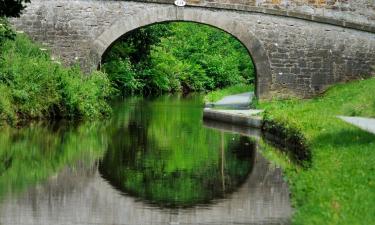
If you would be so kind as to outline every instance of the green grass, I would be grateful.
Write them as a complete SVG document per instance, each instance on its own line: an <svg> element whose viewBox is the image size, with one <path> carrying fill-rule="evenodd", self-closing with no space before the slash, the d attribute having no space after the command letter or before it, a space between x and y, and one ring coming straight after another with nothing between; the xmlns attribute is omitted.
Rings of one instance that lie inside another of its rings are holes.
<svg viewBox="0 0 375 225"><path fill-rule="evenodd" d="M375 78L344 84L340 84L328 90L324 95L311 100L283 100L260 103L258 107L265 109L265 115L266 119L293 129L302 133L312 153L312 160L311 165L308 169L292 168L284 164L292 195L292 201L295 211L292 224L375 224L375 135L363 131L336 118L336 115L375 117Z"/></svg>
<svg viewBox="0 0 375 225"><path fill-rule="evenodd" d="M207 95L205 97L205 102L214 102L218 101L224 97L230 95L242 93L246 92L250 92L254 90L254 86L253 85L243 84L237 84L239 85L230 86L226 88L222 89L220 89L207 93Z"/></svg>

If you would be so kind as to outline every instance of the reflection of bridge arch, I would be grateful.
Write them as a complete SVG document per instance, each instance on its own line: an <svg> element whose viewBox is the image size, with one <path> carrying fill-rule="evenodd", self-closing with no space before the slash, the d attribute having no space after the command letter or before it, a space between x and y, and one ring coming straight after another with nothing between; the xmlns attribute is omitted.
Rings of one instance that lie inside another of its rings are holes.
<svg viewBox="0 0 375 225"><path fill-rule="evenodd" d="M212 26L220 29L230 34L236 38L246 47L252 58L256 69L256 87L257 96L262 97L266 95L269 91L271 82L271 72L268 55L262 44L248 28L240 22L226 17L218 18L216 13L208 11L186 11L183 9L171 7L161 9L157 8L140 13L131 17L120 18L108 28L94 41L91 55L94 64L98 65L104 52L118 39L125 34L139 28L149 25L157 23L173 21L186 21L195 22Z"/></svg>
<svg viewBox="0 0 375 225"><path fill-rule="evenodd" d="M283 179L281 170L270 165L260 154L256 152L254 169L244 184L227 198L216 202L209 207L205 206L198 206L192 209L161 209L157 207L152 207L148 204L126 195L121 194L102 178L96 167L79 167L72 169L67 169L35 188L31 188L21 195L4 199L0 207L0 219L5 224L21 224L24 220L33 225L48 224L62 225L69 224L132 224L136 225L151 224L173 224L173 222L181 222L181 224L246 224L250 222L254 224L289 224L292 211L290 203L288 186Z"/></svg>

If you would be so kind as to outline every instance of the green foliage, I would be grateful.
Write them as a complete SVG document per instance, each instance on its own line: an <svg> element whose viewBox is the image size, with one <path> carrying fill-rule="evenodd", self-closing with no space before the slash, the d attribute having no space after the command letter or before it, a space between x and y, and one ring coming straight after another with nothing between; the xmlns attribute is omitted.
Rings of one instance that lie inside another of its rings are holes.
<svg viewBox="0 0 375 225"><path fill-rule="evenodd" d="M114 60L125 59L129 58L132 63L135 64L147 62L152 46L153 46L159 43L162 37L167 37L172 35L172 30L168 26L161 24L155 24L150 27L142 28L138 29L127 34L117 41L113 47L107 52L103 58L103 62L108 62Z"/></svg>
<svg viewBox="0 0 375 225"><path fill-rule="evenodd" d="M375 168L374 164L375 156L375 140L374 135L361 130L338 119L336 115L375 117L375 96L371 90L375 90L375 78L337 85L329 90L324 96L309 100L289 100L266 102L260 103L260 107L266 110L267 119L283 126L301 132L312 153L312 160L309 168L300 170L286 170L291 189L293 203L296 210L293 220L295 224L372 224L375 219L375 182Z"/></svg>
<svg viewBox="0 0 375 225"><path fill-rule="evenodd" d="M1 47L3 43L7 40L12 40L14 39L16 35L15 33L11 28L7 20L3 18L0 17L0 47Z"/></svg>
<svg viewBox="0 0 375 225"><path fill-rule="evenodd" d="M34 44L25 35L19 35L13 40L6 40L1 47L0 60L0 86L2 93L0 100L0 117L10 122L27 119L54 118L93 118L102 116L111 112L106 100L111 95L112 89L110 82L106 75L100 72L96 72L90 75L86 76L77 68L63 68L58 61L51 60L50 54Z"/></svg>
<svg viewBox="0 0 375 225"><path fill-rule="evenodd" d="M138 93L140 89L142 89L144 84L138 79L138 75L130 62L129 58L126 58L122 60L114 60L104 64L103 67L104 71L108 74L108 76L111 81L114 88L122 93L122 95L127 95L131 94Z"/></svg>
<svg viewBox="0 0 375 225"><path fill-rule="evenodd" d="M181 91L185 92L211 90L241 83L252 83L254 78L254 67L246 49L238 41L228 34L215 28L210 27L206 25L201 25L193 23L170 23L168 24L160 24L141 29L133 32L127 35L114 45L104 58L103 70L108 73L111 80L124 93L139 93L144 92L149 93L172 92L177 92Z"/></svg>
<svg viewBox="0 0 375 225"><path fill-rule="evenodd" d="M236 85L227 87L227 88L220 89L218 90L212 91L206 94L205 98L205 102L215 102L220 100L226 96L248 92L254 91L254 86L252 85L242 84L238 84Z"/></svg>
<svg viewBox="0 0 375 225"><path fill-rule="evenodd" d="M0 0L0 17L19 17L21 13L21 11L25 8L25 4L23 3L28 3L31 1L29 0Z"/></svg>

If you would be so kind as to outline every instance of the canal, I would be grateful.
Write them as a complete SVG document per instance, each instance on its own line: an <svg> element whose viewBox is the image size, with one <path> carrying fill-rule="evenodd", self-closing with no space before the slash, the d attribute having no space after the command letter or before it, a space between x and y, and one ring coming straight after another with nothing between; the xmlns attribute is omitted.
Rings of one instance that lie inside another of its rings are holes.
<svg viewBox="0 0 375 225"><path fill-rule="evenodd" d="M257 137L250 137L234 132L235 128L225 129L225 125L202 121L203 105L203 96L195 94L187 96L177 95L168 95L151 98L133 97L114 103L114 112L111 118L105 120L75 124L63 122L53 124L33 123L18 129L3 127L0 136L0 224L24 225L76 224L131 225L200 224L221 225L240 224L289 224L291 210L288 188L282 177L282 171L264 159L258 150Z"/></svg>

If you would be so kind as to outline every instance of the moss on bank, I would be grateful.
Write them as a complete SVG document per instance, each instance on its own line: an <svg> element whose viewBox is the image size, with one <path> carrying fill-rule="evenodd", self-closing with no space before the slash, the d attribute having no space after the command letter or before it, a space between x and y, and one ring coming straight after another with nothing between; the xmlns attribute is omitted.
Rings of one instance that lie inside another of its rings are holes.
<svg viewBox="0 0 375 225"><path fill-rule="evenodd" d="M308 169L296 169L286 165L286 174L291 188L293 204L296 210L293 219L293 224L372 224L375 220L375 139L374 135L361 130L342 121L335 116L339 115L375 117L375 78L359 81L346 84L339 84L332 88L324 95L311 100L288 100L259 103L259 107L265 109L265 117L267 121L272 121L276 124L301 132L312 153L311 164Z"/></svg>
<svg viewBox="0 0 375 225"><path fill-rule="evenodd" d="M23 120L50 118L95 118L103 116L109 113L110 109L107 100L111 94L112 90L111 84L106 75L100 72L95 72L86 76L77 68L65 68L57 61L53 60L47 50L42 48L30 40L26 35L20 34L13 34L5 20L0 20L1 27L0 34L0 120L14 125Z"/></svg>

